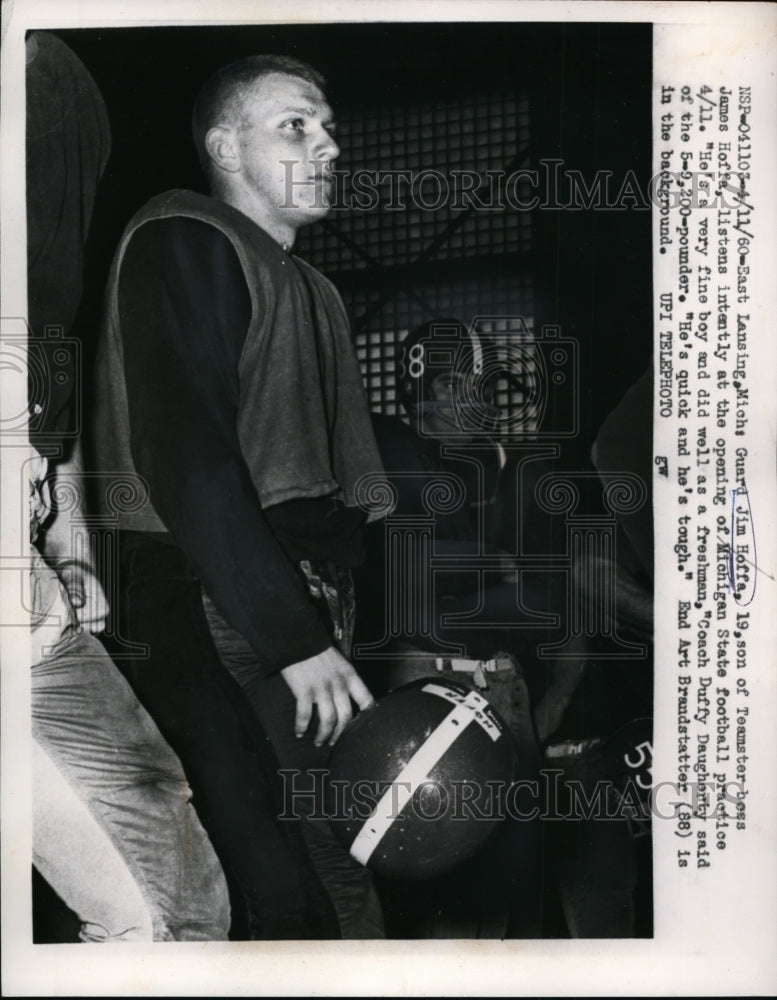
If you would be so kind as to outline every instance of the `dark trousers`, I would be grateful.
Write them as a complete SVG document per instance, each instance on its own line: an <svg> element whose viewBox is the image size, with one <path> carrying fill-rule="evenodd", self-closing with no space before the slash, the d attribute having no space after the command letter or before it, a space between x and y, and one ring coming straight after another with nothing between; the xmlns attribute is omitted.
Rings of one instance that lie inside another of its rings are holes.
<svg viewBox="0 0 777 1000"><path fill-rule="evenodd" d="M224 621L208 597L204 595L203 602L207 622L221 661L244 692L253 710L271 741L285 774L287 813L300 816L302 832L312 861L335 906L343 938L351 939L384 938L383 914L370 872L351 857L347 850L335 836L325 814L326 804L316 790L316 774L320 775L328 768L329 746L315 747L312 734L315 726L300 740L294 735L296 701L282 675L265 676L252 648L245 639ZM331 603L336 604L337 590L329 588Z"/></svg>
<svg viewBox="0 0 777 1000"><path fill-rule="evenodd" d="M115 661L181 761L192 789L195 808L215 848L229 882L233 916L231 938L278 939L332 938L341 936L334 908L309 858L298 823L277 820L282 808L278 763L269 740L241 690L219 661L203 611L201 586L182 552L165 536L122 531L119 544L120 593L118 627L122 640L147 644L148 654L128 658L118 650Z"/></svg>

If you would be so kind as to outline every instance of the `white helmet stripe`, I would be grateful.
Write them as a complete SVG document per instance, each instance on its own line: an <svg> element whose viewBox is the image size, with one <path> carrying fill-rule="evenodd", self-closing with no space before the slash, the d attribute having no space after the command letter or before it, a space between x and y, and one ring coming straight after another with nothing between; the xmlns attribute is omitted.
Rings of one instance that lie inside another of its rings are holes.
<svg viewBox="0 0 777 1000"><path fill-rule="evenodd" d="M473 357L473 371L475 375L481 374L483 369L483 350L481 342L477 334L474 329L469 329L468 334L472 343Z"/></svg>

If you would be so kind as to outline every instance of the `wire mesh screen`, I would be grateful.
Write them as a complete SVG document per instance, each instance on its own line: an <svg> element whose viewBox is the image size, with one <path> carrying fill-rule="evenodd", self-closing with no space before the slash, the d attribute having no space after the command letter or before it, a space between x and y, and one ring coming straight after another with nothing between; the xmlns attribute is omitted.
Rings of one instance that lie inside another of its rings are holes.
<svg viewBox="0 0 777 1000"><path fill-rule="evenodd" d="M421 322L453 316L468 325L481 316L521 317L530 331L533 325L533 295L530 261L532 233L530 212L520 209L521 188L505 189L511 175L528 163L529 117L527 96L514 93L491 93L446 103L376 108L353 112L338 120L338 141L343 151L337 165L334 208L326 222L302 233L298 251L335 282L349 310L359 359L372 410L389 414L402 413L396 398L395 356L398 343Z"/></svg>

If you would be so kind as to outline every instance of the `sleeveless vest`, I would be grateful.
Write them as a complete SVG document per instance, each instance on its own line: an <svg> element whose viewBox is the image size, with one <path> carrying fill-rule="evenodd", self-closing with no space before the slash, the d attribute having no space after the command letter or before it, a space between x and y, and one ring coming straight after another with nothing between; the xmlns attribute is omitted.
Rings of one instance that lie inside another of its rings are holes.
<svg viewBox="0 0 777 1000"><path fill-rule="evenodd" d="M100 510L121 528L143 531L166 531L135 470L130 447L130 426L118 299L119 274L126 248L135 230L153 220L180 216L201 220L216 227L229 238L239 258L251 297L251 319L238 366L240 390L237 430L242 452L263 508L291 499L333 495L354 507L356 484L363 475L381 471L381 463L371 428L368 408L343 303L331 282L300 258L288 255L270 236L235 208L212 198L186 191L172 191L154 198L134 216L125 230L113 262L106 294L104 324L98 349L93 430L94 463L102 476Z"/></svg>

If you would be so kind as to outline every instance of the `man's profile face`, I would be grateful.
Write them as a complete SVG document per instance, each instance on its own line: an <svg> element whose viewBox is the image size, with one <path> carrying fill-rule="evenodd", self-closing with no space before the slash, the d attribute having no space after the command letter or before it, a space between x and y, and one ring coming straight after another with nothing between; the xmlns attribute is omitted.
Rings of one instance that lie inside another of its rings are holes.
<svg viewBox="0 0 777 1000"><path fill-rule="evenodd" d="M259 78L252 86L244 99L241 118L236 129L243 179L252 198L259 202L269 219L296 228L316 221L330 212L333 183L331 173L339 148L333 138L334 124L332 111L320 89L304 79L280 73L271 73Z"/></svg>

